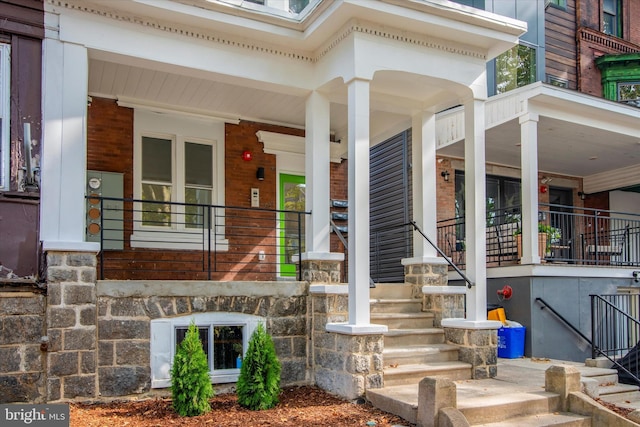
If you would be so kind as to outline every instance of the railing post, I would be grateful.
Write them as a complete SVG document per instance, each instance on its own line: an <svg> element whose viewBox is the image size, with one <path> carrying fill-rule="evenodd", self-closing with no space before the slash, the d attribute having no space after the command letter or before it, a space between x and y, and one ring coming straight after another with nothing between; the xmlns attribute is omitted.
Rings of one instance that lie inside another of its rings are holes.
<svg viewBox="0 0 640 427"><path fill-rule="evenodd" d="M591 301L591 327L592 343L591 348L592 346L592 359L596 359L596 342L597 344L596 336L596 314L595 295L590 295Z"/></svg>
<svg viewBox="0 0 640 427"><path fill-rule="evenodd" d="M301 224L302 218L302 213L297 211L298 221L298 251L297 268L297 272L296 276L298 281L301 281L302 277L302 268L301 264L302 254L303 249L302 246L302 228Z"/></svg>
<svg viewBox="0 0 640 427"><path fill-rule="evenodd" d="M104 208L104 198L100 197L100 253L100 280L104 280L104 213L105 215ZM123 226L124 229L124 223Z"/></svg>
<svg viewBox="0 0 640 427"><path fill-rule="evenodd" d="M208 280L211 280L211 238L212 236L211 231L212 225L213 227L212 220L212 214L211 216L212 207L210 204L207 208L207 217L208 239L207 262ZM214 237L215 239L215 232Z"/></svg>

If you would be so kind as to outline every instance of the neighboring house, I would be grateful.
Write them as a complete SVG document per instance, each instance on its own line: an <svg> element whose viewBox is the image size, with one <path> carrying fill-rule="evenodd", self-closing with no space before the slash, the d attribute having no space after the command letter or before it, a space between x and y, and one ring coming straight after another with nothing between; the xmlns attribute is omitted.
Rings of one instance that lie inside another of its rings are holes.
<svg viewBox="0 0 640 427"><path fill-rule="evenodd" d="M583 333L591 337L590 294L639 293L636 277L640 268L640 125L638 120L640 27L634 17L640 16L640 1L558 0L542 2L512 1L495 2L478 0L464 3L528 22L528 30L518 45L487 64L489 98L486 104L486 254L474 259L487 264L488 303L504 305L510 318L527 326L526 355L575 360L591 357L591 347L537 301L540 297ZM462 115L463 108L448 110L437 115L438 143L438 245L463 270L470 256L465 247L465 206L469 195ZM410 190L400 193L389 188L410 188L411 181L398 175L394 185L389 183L372 201L372 242L389 241L388 235L399 232L410 217ZM378 256L373 242L371 273L375 281L403 281L403 272L398 260L410 256L412 247L397 238L397 246L380 245L380 249L393 257ZM410 167L410 129L372 148L373 159L394 152L398 170ZM388 164L372 161L374 180L391 169ZM514 289L513 299L504 302L497 292L507 284ZM522 237L523 246L518 235L523 228L535 236L538 226L547 232L536 238ZM450 281L460 277L452 271Z"/></svg>
<svg viewBox="0 0 640 427"><path fill-rule="evenodd" d="M41 98L42 40L44 36L44 19L43 4L41 0L9 0L0 3L0 242L0 279L10 279L21 278L33 283L38 276L38 252L39 245L38 226L39 204L39 166L41 146Z"/></svg>

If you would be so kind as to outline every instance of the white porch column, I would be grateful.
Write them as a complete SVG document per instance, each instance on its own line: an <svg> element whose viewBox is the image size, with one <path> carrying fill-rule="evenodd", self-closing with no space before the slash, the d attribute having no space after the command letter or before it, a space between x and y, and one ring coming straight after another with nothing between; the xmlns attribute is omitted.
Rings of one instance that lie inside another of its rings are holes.
<svg viewBox="0 0 640 427"><path fill-rule="evenodd" d="M423 112L412 117L412 159L413 211L413 217L415 221L428 238L437 244L437 206L434 202L436 191L436 137L435 114L428 112ZM418 232L414 232L413 249L415 258L437 258L437 252Z"/></svg>
<svg viewBox="0 0 640 427"><path fill-rule="evenodd" d="M321 94L315 91L307 98L306 105L305 161L306 187L306 210L313 213L306 225L306 251L312 253L319 252L330 253L330 126L330 107L328 99Z"/></svg>
<svg viewBox="0 0 640 427"><path fill-rule="evenodd" d="M44 250L99 251L99 243L84 242L85 208L86 157L86 135L88 64L87 50L85 47L49 39L43 41L43 147L41 177L42 188L41 197L40 234Z"/></svg>
<svg viewBox="0 0 640 427"><path fill-rule="evenodd" d="M349 318L347 324L328 324L326 330L340 333L357 335L362 334L373 334L386 331L387 327L383 325L370 325L369 280L370 276L369 219L369 147L370 107L369 96L370 80L356 78L347 82L348 88L348 200L349 204L348 235L348 309Z"/></svg>
<svg viewBox="0 0 640 427"><path fill-rule="evenodd" d="M521 116L519 121L521 128L521 154L522 186L522 255L521 264L539 264L541 261L538 248L538 163L537 136L537 126L539 118L537 114L529 113Z"/></svg>
<svg viewBox="0 0 640 427"><path fill-rule="evenodd" d="M483 100L473 99L464 103L465 121L465 205L466 275L476 285L467 291L467 320L481 322L486 320L486 176L485 153L485 113Z"/></svg>

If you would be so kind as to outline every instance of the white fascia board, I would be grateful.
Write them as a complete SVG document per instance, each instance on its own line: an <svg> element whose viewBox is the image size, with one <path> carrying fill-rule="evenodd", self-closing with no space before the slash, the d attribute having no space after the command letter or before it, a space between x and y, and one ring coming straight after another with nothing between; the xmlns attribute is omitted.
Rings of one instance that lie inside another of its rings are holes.
<svg viewBox="0 0 640 427"><path fill-rule="evenodd" d="M312 90L313 62L259 52L252 52L251 47L238 41L227 44L218 41L214 35L211 40L203 40L176 34L157 29L115 20L73 10L65 9L60 17L60 40L85 46L91 50L107 52L122 57L154 62L156 68L174 72L176 67L182 70L189 69L231 76L265 84L291 88L304 92Z"/></svg>

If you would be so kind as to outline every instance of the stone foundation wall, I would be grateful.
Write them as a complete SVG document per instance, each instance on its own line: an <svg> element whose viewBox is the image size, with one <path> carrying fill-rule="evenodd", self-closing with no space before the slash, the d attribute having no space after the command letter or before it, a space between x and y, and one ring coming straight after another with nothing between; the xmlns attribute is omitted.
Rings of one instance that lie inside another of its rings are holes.
<svg viewBox="0 0 640 427"><path fill-rule="evenodd" d="M46 296L40 291L19 291L9 288L0 292L0 404L16 402L43 403L46 387L46 381L43 372L45 360L45 354L41 349L41 339L45 334L45 324Z"/></svg>
<svg viewBox="0 0 640 427"><path fill-rule="evenodd" d="M255 315L265 317L267 332L272 336L282 368L281 385L309 384L311 380L310 363L307 357L308 335L309 326L306 291L279 295L274 286L290 286L285 284L273 282L249 283L235 283L193 282L161 283L149 282L144 285L144 296L130 288L124 297L118 289L119 285L127 287L127 282L117 283L99 283L98 312L98 373L99 391L102 396L120 396L141 394L150 390L150 321L154 319L187 316L191 314L215 312L229 312ZM274 295L254 295L256 287ZM296 287L305 290L306 286Z"/></svg>
<svg viewBox="0 0 640 427"><path fill-rule="evenodd" d="M459 349L459 360L472 364L472 379L479 379L494 378L497 374L497 329L472 329L450 328L444 328L446 342L457 345Z"/></svg>
<svg viewBox="0 0 640 427"><path fill-rule="evenodd" d="M442 319L457 318L465 318L465 295L455 294L432 294L423 296L423 311L431 311L434 315L434 327L440 328Z"/></svg>
<svg viewBox="0 0 640 427"><path fill-rule="evenodd" d="M97 394L97 363L96 308L96 255L85 253L48 252L47 257L47 303L46 318L48 343L47 364L47 401L52 401L81 398L95 398Z"/></svg>
<svg viewBox="0 0 640 427"><path fill-rule="evenodd" d="M447 264L441 263L418 263L405 265L405 282L410 284L417 285L420 292L423 285L432 286L446 286L448 283L448 268Z"/></svg>
<svg viewBox="0 0 640 427"><path fill-rule="evenodd" d="M364 396L366 389L383 387L383 338L382 334L368 335L346 335L326 331L326 323L344 322L348 321L348 294L339 294L324 293L312 295L313 317L313 359L315 370L315 384L330 392L349 399L354 399Z"/></svg>

